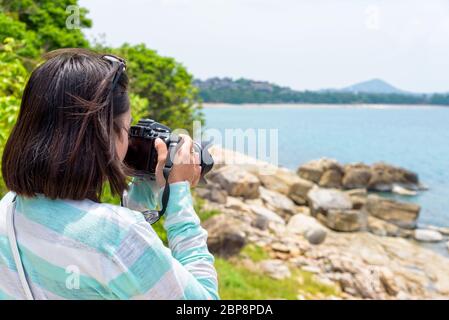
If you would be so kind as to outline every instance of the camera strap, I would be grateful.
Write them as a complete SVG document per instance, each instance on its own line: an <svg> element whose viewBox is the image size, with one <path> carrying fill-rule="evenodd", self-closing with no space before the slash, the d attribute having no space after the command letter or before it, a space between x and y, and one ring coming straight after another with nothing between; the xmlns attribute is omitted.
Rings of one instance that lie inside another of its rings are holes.
<svg viewBox="0 0 449 320"><path fill-rule="evenodd" d="M173 167L173 160L177 152L184 142L178 135L172 134L169 141L166 161L163 170L163 175L165 180L165 184L162 195L161 202L161 211L153 210L148 210L143 212L145 219L148 223L153 224L157 222L165 213L167 208L170 195L169 176Z"/></svg>

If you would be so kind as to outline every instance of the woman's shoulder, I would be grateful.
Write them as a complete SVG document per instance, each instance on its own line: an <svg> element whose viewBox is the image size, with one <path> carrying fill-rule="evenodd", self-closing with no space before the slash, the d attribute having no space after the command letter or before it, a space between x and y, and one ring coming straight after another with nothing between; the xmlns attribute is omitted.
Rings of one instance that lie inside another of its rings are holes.
<svg viewBox="0 0 449 320"><path fill-rule="evenodd" d="M112 222L120 226L120 227L127 228L134 224L143 222L144 220L142 213L128 208L113 204L107 203L99 203L89 200L78 201L70 200L63 200L66 204L74 207L92 216L96 220L100 221L105 220Z"/></svg>

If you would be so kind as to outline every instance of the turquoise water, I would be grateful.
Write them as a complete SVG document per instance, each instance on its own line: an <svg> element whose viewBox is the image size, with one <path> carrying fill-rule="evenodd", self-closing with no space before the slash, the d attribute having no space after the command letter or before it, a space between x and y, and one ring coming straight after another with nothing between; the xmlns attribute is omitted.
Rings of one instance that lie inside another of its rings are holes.
<svg viewBox="0 0 449 320"><path fill-rule="evenodd" d="M413 197L394 197L420 204L422 208L419 223L443 226L449 226L449 108L439 107L401 107L371 108L340 106L314 106L297 108L279 105L270 107L254 107L230 106L205 108L206 126L220 130L236 128L248 129L252 128L279 129L279 165L292 169L307 161L324 157L334 158L343 163L350 162L364 162L369 164L381 161L404 167L418 173L420 180L431 189Z"/></svg>

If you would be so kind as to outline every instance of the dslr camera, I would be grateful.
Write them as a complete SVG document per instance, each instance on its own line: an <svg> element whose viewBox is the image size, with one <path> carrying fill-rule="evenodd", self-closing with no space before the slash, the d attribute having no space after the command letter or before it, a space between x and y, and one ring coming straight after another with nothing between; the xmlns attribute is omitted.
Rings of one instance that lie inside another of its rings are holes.
<svg viewBox="0 0 449 320"><path fill-rule="evenodd" d="M154 180L158 156L155 148L154 143L157 138L161 139L166 143L168 152L166 162L163 170L166 180L173 165L174 158L177 148L181 142L181 138L177 135L172 133L170 128L151 119L141 119L138 123L130 128L129 135L129 147L125 159L125 163L135 171L136 175L147 176ZM200 155L201 177L200 181L205 182L204 176L212 169L214 162L212 157L208 150L211 145L210 141L200 144L194 141L194 151Z"/></svg>

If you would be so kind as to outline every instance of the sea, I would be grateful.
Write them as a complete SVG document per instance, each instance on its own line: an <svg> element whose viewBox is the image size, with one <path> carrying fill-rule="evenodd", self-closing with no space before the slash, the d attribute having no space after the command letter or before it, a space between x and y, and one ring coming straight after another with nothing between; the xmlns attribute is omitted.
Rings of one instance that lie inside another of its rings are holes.
<svg viewBox="0 0 449 320"><path fill-rule="evenodd" d="M417 173L420 180L429 189L414 196L389 195L399 200L418 203L422 208L418 221L419 225L432 225L449 227L449 107L438 106L378 105L265 105L250 104L246 105L205 104L203 111L205 115L207 129L217 129L225 135L226 129L252 129L256 132L268 132L272 128L277 134L277 158L274 164L295 170L302 164L308 161L324 157L336 159L341 163L362 162L369 164L381 161L406 168Z"/></svg>

